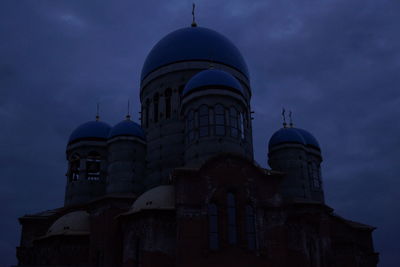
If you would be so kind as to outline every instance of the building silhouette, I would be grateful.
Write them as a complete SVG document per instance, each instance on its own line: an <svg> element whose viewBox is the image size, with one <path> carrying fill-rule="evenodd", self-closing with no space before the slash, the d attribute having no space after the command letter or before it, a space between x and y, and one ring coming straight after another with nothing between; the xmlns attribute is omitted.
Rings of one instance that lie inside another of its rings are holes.
<svg viewBox="0 0 400 267"><path fill-rule="evenodd" d="M142 69L140 90L141 112L141 126L131 120L129 115L113 127L97 118L78 127L71 134L67 144L66 155L68 165L64 207L19 217L22 228L21 242L17 250L18 266L144 266L156 267L182 266L186 267L207 266L310 266L314 267L337 266L365 267L377 265L378 255L373 249L372 235L373 227L345 219L337 215L325 204L321 171L322 153L318 142L312 134L289 123L278 129L268 141L268 163L271 169L261 168L253 159L252 124L250 101L252 95L247 66L238 49L224 36L210 29L198 27L194 22L191 27L176 30L163 38L155 45L147 57Z"/></svg>

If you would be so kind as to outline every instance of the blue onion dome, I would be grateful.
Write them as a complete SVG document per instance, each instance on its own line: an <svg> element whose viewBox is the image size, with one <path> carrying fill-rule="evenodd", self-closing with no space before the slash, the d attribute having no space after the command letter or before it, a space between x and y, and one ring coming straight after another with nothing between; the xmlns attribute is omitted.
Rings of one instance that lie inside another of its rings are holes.
<svg viewBox="0 0 400 267"><path fill-rule="evenodd" d="M304 139L307 145L311 146L317 149L320 149L320 146L317 140L312 134L307 131L306 130L297 128L298 131L300 132Z"/></svg>
<svg viewBox="0 0 400 267"><path fill-rule="evenodd" d="M273 134L269 141L269 147L270 149L275 146L286 143L298 144L305 145L306 143L302 135L298 132L296 128L282 128Z"/></svg>
<svg viewBox="0 0 400 267"><path fill-rule="evenodd" d="M214 87L219 88L225 88L229 90L233 90L237 91L244 96L244 92L242 87L238 80L230 74L224 71L215 69L209 69L200 72L193 76L186 85L182 93L182 97L198 89Z"/></svg>
<svg viewBox="0 0 400 267"><path fill-rule="evenodd" d="M112 127L108 124L97 120L95 121L90 121L83 124L76 128L72 133L69 138L68 144L69 143L70 143L82 140L106 140Z"/></svg>
<svg viewBox="0 0 400 267"><path fill-rule="evenodd" d="M133 136L145 140L145 134L141 126L128 118L127 118L114 126L111 130L109 134L109 138L111 138L119 136Z"/></svg>
<svg viewBox="0 0 400 267"><path fill-rule="evenodd" d="M291 127L286 127L280 129L272 135L272 136L269 141L269 149L270 149L281 144L299 144L313 147L319 150L320 150L320 147L316 139L312 134L305 130L297 128Z"/></svg>
<svg viewBox="0 0 400 267"><path fill-rule="evenodd" d="M172 63L188 61L210 61L230 66L230 67L234 68L249 78L248 68L240 52L232 42L224 36L211 29L200 27L187 27L175 31L167 35L163 38L152 48L145 61L142 69L141 78L142 81L151 72L159 68Z"/></svg>

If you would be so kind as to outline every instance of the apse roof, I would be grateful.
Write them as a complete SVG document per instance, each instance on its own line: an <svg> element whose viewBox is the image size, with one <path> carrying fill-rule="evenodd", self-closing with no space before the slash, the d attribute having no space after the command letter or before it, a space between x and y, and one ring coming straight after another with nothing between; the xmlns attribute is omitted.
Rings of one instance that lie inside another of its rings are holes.
<svg viewBox="0 0 400 267"><path fill-rule="evenodd" d="M173 185L160 185L149 190L145 192L140 196L138 198L133 204L130 210L130 213L134 213L143 210L167 210L175 208L175 193Z"/></svg>
<svg viewBox="0 0 400 267"><path fill-rule="evenodd" d="M89 214L85 211L75 211L66 214L58 219L52 224L47 233L46 236L55 235L76 235L89 234L90 230Z"/></svg>

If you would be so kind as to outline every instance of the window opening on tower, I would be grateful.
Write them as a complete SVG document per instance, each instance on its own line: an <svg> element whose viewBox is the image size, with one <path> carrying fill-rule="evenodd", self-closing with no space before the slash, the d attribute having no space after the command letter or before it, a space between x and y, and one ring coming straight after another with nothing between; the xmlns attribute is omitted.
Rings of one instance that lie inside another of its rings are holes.
<svg viewBox="0 0 400 267"><path fill-rule="evenodd" d="M225 135L225 111L224 107L220 104L217 104L214 109L215 119L215 135L221 136Z"/></svg>
<svg viewBox="0 0 400 267"><path fill-rule="evenodd" d="M199 137L209 136L209 110L208 106L204 105L202 105L199 109Z"/></svg>
<svg viewBox="0 0 400 267"><path fill-rule="evenodd" d="M71 158L70 163L70 168L69 175L70 181L75 181L79 180L80 174L80 157L78 154L74 154Z"/></svg>
<svg viewBox="0 0 400 267"><path fill-rule="evenodd" d="M230 107L229 111L230 121L230 127L231 135L232 137L237 138L239 135L239 123L238 119L239 119L238 115L238 111L234 107Z"/></svg>
<svg viewBox="0 0 400 267"><path fill-rule="evenodd" d="M101 161L100 158L100 154L96 152L90 152L87 158L86 163L86 168L87 180L89 180L96 181L100 179L100 165Z"/></svg>
<svg viewBox="0 0 400 267"><path fill-rule="evenodd" d="M159 95L160 94L156 93L153 98L153 105L154 109L153 110L153 119L154 123L157 123L158 122L159 114L158 115L159 111Z"/></svg>
<svg viewBox="0 0 400 267"><path fill-rule="evenodd" d="M165 115L166 119L169 119L171 116L171 99L172 91L169 87L165 92Z"/></svg>

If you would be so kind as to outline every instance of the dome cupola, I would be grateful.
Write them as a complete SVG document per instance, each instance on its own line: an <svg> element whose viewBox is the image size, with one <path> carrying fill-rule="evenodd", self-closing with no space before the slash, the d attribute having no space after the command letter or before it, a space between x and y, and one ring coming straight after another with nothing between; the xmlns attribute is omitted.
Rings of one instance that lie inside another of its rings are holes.
<svg viewBox="0 0 400 267"><path fill-rule="evenodd" d="M83 124L76 128L72 133L69 138L68 144L82 140L106 140L112 127L108 124L97 120L95 121L90 121Z"/></svg>
<svg viewBox="0 0 400 267"><path fill-rule="evenodd" d="M209 69L200 72L192 77L186 85L182 93L182 96L185 96L197 90L205 89L210 88L217 89L219 88L231 90L239 93L244 96L244 92L242 87L238 80L230 74L224 71L215 69Z"/></svg>
<svg viewBox="0 0 400 267"><path fill-rule="evenodd" d="M112 128L109 133L109 138L113 138L119 136L133 136L145 140L145 134L141 126L133 121L127 116L127 119L124 120L117 124L113 127Z"/></svg>
<svg viewBox="0 0 400 267"><path fill-rule="evenodd" d="M275 132L270 139L268 147L271 149L279 145L284 144L298 144L312 147L320 151L320 147L318 142L314 136L310 133L307 131L303 129L291 127L284 127Z"/></svg>
<svg viewBox="0 0 400 267"><path fill-rule="evenodd" d="M305 130L293 127L292 121L288 126L284 120L284 127L275 132L269 140L268 149L268 163L273 170L280 171L286 174L281 184L282 194L285 198L291 201L305 200L309 201L324 202L324 194L322 186L321 167L322 157L320 147L318 142L312 134Z"/></svg>
<svg viewBox="0 0 400 267"><path fill-rule="evenodd" d="M108 159L108 172L106 190L107 194L124 194L126 195L137 194L143 190L143 185L145 173L145 164L146 146L145 133L139 125L130 119L130 115L126 115L126 119L117 124L111 129L107 143Z"/></svg>
<svg viewBox="0 0 400 267"><path fill-rule="evenodd" d="M223 64L236 69L248 78L249 78L248 68L240 52L234 44L229 39L213 30L202 27L187 27L175 31L162 38L152 49L148 55L142 68L141 79L143 81L149 73L159 68L176 62L193 61L208 61Z"/></svg>

